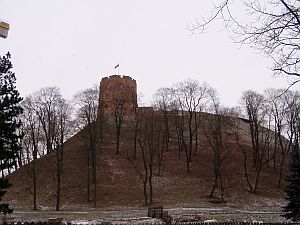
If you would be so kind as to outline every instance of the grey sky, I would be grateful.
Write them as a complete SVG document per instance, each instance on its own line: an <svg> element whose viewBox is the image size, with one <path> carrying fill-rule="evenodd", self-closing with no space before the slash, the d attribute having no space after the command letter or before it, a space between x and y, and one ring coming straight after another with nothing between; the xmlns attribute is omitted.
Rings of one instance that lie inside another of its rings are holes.
<svg viewBox="0 0 300 225"><path fill-rule="evenodd" d="M10 51L18 81L17 86L23 97L42 87L53 86L60 87L65 98L70 98L78 91L99 83L102 77L117 73L131 76L137 80L138 92L142 92L147 103L159 87L170 87L175 83L190 78L205 81L217 90L224 105L235 106L243 91L249 89L261 91L269 87L279 88L288 86L284 77L273 79L271 69L272 63L261 55L256 53L248 46L242 47L232 43L226 31L222 31L217 23L201 35L193 35L187 30L187 26L192 24L195 19L208 14L212 6L209 0L192 0L186 1L178 0L39 0L0 0L0 18L9 22L11 27L8 38L0 40L0 55ZM118 70L113 69L116 64L121 64Z"/></svg>

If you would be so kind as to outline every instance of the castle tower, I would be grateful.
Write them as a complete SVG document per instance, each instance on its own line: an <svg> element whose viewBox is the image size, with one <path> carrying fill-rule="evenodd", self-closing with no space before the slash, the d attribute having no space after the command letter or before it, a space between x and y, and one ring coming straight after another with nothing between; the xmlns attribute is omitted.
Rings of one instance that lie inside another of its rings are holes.
<svg viewBox="0 0 300 225"><path fill-rule="evenodd" d="M112 75L112 76L102 78L100 85L100 92L99 97L100 101L100 105L104 111L114 111L115 107L121 104L123 105L124 112L132 112L133 109L137 107L137 89L136 80L135 80L129 76Z"/></svg>

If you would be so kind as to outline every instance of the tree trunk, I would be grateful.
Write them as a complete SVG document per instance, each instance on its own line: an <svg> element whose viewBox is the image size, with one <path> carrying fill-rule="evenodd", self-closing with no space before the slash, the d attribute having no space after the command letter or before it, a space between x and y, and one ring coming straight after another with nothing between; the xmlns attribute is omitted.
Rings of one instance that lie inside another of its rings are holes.
<svg viewBox="0 0 300 225"><path fill-rule="evenodd" d="M36 210L37 210L37 180L36 167L36 163L37 157L38 147L35 140L36 140L35 135L35 134L32 129L32 134L33 150L33 157L32 168L33 184L33 209Z"/></svg>
<svg viewBox="0 0 300 225"><path fill-rule="evenodd" d="M34 159L33 164L33 210L37 210L37 187L36 172L36 163Z"/></svg>
<svg viewBox="0 0 300 225"><path fill-rule="evenodd" d="M137 141L138 127L138 123L137 120L135 124L134 139L134 144L133 155L134 161L136 159L137 149Z"/></svg>
<svg viewBox="0 0 300 225"><path fill-rule="evenodd" d="M248 174L247 163L247 154L246 150L243 151L244 159L244 171L245 175L244 173L249 189L249 192L252 193L253 193L253 188L250 182Z"/></svg>
<svg viewBox="0 0 300 225"><path fill-rule="evenodd" d="M96 207L97 205L97 189L96 174L96 166L94 166L94 183L93 181L94 185L94 202L93 206Z"/></svg>
<svg viewBox="0 0 300 225"><path fill-rule="evenodd" d="M34 157L34 159L32 163L33 171L32 169L33 177L33 210L37 210L37 186L36 171L36 157Z"/></svg>
<svg viewBox="0 0 300 225"><path fill-rule="evenodd" d="M258 167L260 167L260 163L263 163L260 161L262 161L260 153L259 138L259 128L257 123L255 123L255 140L256 146L255 144L256 160L256 164L255 166L257 170L261 168Z"/></svg>
<svg viewBox="0 0 300 225"><path fill-rule="evenodd" d="M262 162L260 162L259 165L256 175L255 184L253 191L253 193L257 193L259 180L260 175L262 167Z"/></svg>
<svg viewBox="0 0 300 225"><path fill-rule="evenodd" d="M275 136L274 146L273 161L273 170L276 170L276 166L277 154L278 138L277 130L275 126L275 132L274 130Z"/></svg>
<svg viewBox="0 0 300 225"><path fill-rule="evenodd" d="M91 159L90 161L91 155L91 150L92 149L88 148L87 153L87 201L90 202L91 202L91 192L90 188L91 176L91 171L90 173L91 167Z"/></svg>
<svg viewBox="0 0 300 225"><path fill-rule="evenodd" d="M149 204L152 204L153 202L153 192L152 179L153 173L152 169L152 165L150 165L149 168Z"/></svg>
<svg viewBox="0 0 300 225"><path fill-rule="evenodd" d="M286 156L285 158L285 154L286 153L282 154L282 156L280 164L280 169L278 182L277 187L280 188L282 176L283 168L285 160Z"/></svg>
<svg viewBox="0 0 300 225"><path fill-rule="evenodd" d="M116 140L116 154L119 154L119 142L120 138L119 140L120 137L119 130L117 127Z"/></svg>
<svg viewBox="0 0 300 225"><path fill-rule="evenodd" d="M188 161L191 162L192 162L192 155L193 145L193 141L192 126L192 120L190 117L189 122L189 146Z"/></svg>
<svg viewBox="0 0 300 225"><path fill-rule="evenodd" d="M182 144L182 142L180 132L178 128L176 128L177 137L178 151L178 157L179 161L181 158Z"/></svg>
<svg viewBox="0 0 300 225"><path fill-rule="evenodd" d="M117 128L116 135L116 154L119 154L120 138L121 132L121 122L119 122L116 127Z"/></svg>
<svg viewBox="0 0 300 225"><path fill-rule="evenodd" d="M56 166L57 172L56 170L57 174L57 182L56 199L56 211L59 211L60 209L60 191L61 179L60 162L60 156L59 151L61 150L60 147L57 147L56 152Z"/></svg>
<svg viewBox="0 0 300 225"><path fill-rule="evenodd" d="M190 173L190 163L188 151L187 147L183 139L182 140L182 145L185 150L186 156L186 160L187 172Z"/></svg>
<svg viewBox="0 0 300 225"><path fill-rule="evenodd" d="M196 156L198 149L198 127L197 114L195 114L195 142L196 140L195 147L195 151L194 152L195 156Z"/></svg>
<svg viewBox="0 0 300 225"><path fill-rule="evenodd" d="M215 176L214 181L209 197L212 198L213 198L215 189L216 189L217 185L217 179Z"/></svg>
<svg viewBox="0 0 300 225"><path fill-rule="evenodd" d="M94 202L93 206L96 207L97 205L97 181L96 181L97 176L96 159L96 146L93 146L93 177L94 193L94 200L93 204Z"/></svg>
<svg viewBox="0 0 300 225"><path fill-rule="evenodd" d="M144 190L144 195L145 205L149 204L148 203L148 200L147 185L149 177L146 159L145 152L145 143L140 140L142 139L139 139L139 143L142 155L143 163L144 173L143 182L144 188L143 186ZM145 136L144 138L146 138ZM144 140L145 142L145 139Z"/></svg>
<svg viewBox="0 0 300 225"><path fill-rule="evenodd" d="M145 205L148 205L148 200L147 185L147 180L144 180L143 182L143 186L144 200Z"/></svg>
<svg viewBox="0 0 300 225"><path fill-rule="evenodd" d="M164 112L165 118L165 135L166 151L170 150L169 149L170 133L169 123L168 112L166 111Z"/></svg>

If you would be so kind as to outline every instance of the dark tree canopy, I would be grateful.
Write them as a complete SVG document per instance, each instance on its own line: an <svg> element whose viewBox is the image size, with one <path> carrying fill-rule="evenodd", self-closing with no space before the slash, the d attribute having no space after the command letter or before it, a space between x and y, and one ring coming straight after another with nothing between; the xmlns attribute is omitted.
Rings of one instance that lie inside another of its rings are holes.
<svg viewBox="0 0 300 225"><path fill-rule="evenodd" d="M11 72L12 66L10 59L10 55L8 52L6 55L0 58L0 165L2 173L2 177L0 179L0 198L6 193L5 189L9 187L10 185L6 176L7 171L16 164L16 160L17 155L21 148L19 140L22 136L17 132L21 125L21 123L18 117L22 113L22 109L19 104L22 99L15 85L16 79L15 74ZM1 204L0 211L2 212L7 211L7 207Z"/></svg>
<svg viewBox="0 0 300 225"><path fill-rule="evenodd" d="M288 183L286 190L288 203L286 207L285 205L283 211L287 213L283 215L286 219L290 219L293 221L300 221L300 160L299 149L299 145L297 142L294 146L292 154L292 162L290 166L290 173L287 177L286 179Z"/></svg>

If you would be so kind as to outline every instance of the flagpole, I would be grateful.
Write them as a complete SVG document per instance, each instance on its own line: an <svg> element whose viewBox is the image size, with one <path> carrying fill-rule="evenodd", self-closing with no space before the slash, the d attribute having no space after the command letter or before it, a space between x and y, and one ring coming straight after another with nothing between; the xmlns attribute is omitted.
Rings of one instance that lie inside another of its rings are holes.
<svg viewBox="0 0 300 225"><path fill-rule="evenodd" d="M119 64L117 64L114 68L115 70L118 69L118 74L119 72ZM115 75L117 75L116 72Z"/></svg>

